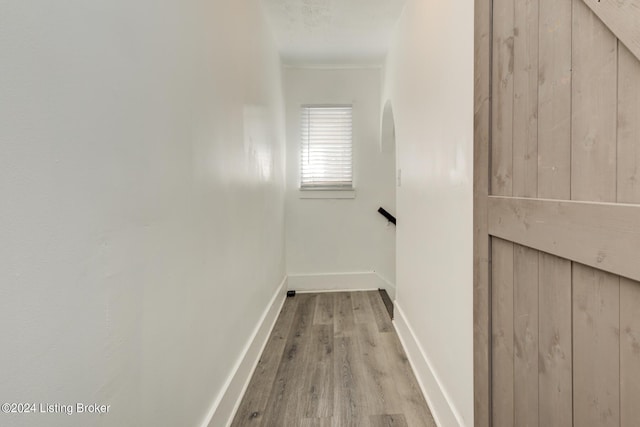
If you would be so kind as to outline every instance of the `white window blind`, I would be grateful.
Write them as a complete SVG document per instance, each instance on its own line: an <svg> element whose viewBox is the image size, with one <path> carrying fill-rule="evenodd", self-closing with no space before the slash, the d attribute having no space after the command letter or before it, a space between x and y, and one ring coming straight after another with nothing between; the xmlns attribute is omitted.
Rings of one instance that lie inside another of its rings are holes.
<svg viewBox="0 0 640 427"><path fill-rule="evenodd" d="M301 111L301 189L352 189L352 106L302 106Z"/></svg>

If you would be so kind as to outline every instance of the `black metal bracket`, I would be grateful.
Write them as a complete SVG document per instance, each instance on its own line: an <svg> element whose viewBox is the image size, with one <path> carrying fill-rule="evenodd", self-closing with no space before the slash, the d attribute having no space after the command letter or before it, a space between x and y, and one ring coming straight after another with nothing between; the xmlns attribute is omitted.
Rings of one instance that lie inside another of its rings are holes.
<svg viewBox="0 0 640 427"><path fill-rule="evenodd" d="M396 218L383 208L381 206L378 210L378 214L379 213L387 219L387 220L395 225L396 225Z"/></svg>

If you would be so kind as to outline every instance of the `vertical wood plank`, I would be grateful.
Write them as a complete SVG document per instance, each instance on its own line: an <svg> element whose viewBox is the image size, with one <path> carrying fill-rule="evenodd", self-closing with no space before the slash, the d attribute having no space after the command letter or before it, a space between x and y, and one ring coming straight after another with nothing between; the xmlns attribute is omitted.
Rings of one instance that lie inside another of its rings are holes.
<svg viewBox="0 0 640 427"><path fill-rule="evenodd" d="M492 0L474 0L474 161L473 174L474 178L473 205L474 214L473 225L473 286L474 382L474 425L478 427L489 427L491 423L490 417L491 395L490 372L491 368L490 341L491 332L490 325L490 279L489 274L490 240L487 230L487 198L489 191L489 178L491 97L490 82L491 84Z"/></svg>
<svg viewBox="0 0 640 427"><path fill-rule="evenodd" d="M536 197L537 193L538 153L538 66L539 0L523 0L514 2L514 56L513 85L514 89L513 112L513 195L523 197Z"/></svg>
<svg viewBox="0 0 640 427"><path fill-rule="evenodd" d="M638 425L640 418L640 282L622 278L620 284L620 326L621 330L620 355L620 371L621 427L632 427Z"/></svg>
<svg viewBox="0 0 640 427"><path fill-rule="evenodd" d="M617 196L618 202L631 203L640 203L640 61L619 41L618 92L618 186L618 192Z"/></svg>
<svg viewBox="0 0 640 427"><path fill-rule="evenodd" d="M514 0L494 0L493 5L493 74L492 78L493 86L492 108L493 112L492 133L491 193L495 195L512 195L513 187L513 127L514 81L513 77L514 69Z"/></svg>
<svg viewBox="0 0 640 427"><path fill-rule="evenodd" d="M572 0L540 0L539 10L540 16L539 47L539 91L538 124L538 196L542 198L557 199L570 199L571 173L571 18Z"/></svg>
<svg viewBox="0 0 640 427"><path fill-rule="evenodd" d="M493 427L514 426L514 327L513 323L514 317L514 295L513 291L514 281L514 244L493 237L492 242L492 377L492 413Z"/></svg>
<svg viewBox="0 0 640 427"><path fill-rule="evenodd" d="M550 199L571 199L571 105L572 29L572 0L540 0L539 89L538 197ZM572 301L571 262L545 253L539 253L538 268L539 313L538 317L539 357L538 376L539 422L540 426L557 427L571 426L573 422L572 399L572 322L571 313Z"/></svg>
<svg viewBox="0 0 640 427"><path fill-rule="evenodd" d="M581 426L618 427L620 423L620 329L620 292L619 277L578 263L573 263L573 355L574 425Z"/></svg>
<svg viewBox="0 0 640 427"><path fill-rule="evenodd" d="M619 41L618 84L618 201L626 203L640 203L640 61ZM636 426L640 419L640 283L621 277L620 286L620 407L621 427Z"/></svg>
<svg viewBox="0 0 640 427"><path fill-rule="evenodd" d="M514 353L514 413L515 425L525 427L538 426L538 251L519 245L514 245L514 298L513 302Z"/></svg>
<svg viewBox="0 0 640 427"><path fill-rule="evenodd" d="M571 261L540 252L539 259L539 399L540 426L551 427L572 426L572 323L571 312L572 308L571 271Z"/></svg>
<svg viewBox="0 0 640 427"><path fill-rule="evenodd" d="M611 202L616 200L616 142L617 66L617 39L582 0L573 0L573 10L572 29L573 33L572 134L572 200L605 201Z"/></svg>

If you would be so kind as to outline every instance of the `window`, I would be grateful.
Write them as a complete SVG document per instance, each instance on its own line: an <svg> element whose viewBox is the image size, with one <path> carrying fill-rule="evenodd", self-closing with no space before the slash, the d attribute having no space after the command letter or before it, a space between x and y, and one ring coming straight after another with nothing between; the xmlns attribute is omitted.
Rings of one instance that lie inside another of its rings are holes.
<svg viewBox="0 0 640 427"><path fill-rule="evenodd" d="M353 189L352 160L352 105L336 105L332 106L302 106L301 111L301 189L306 190L310 189L349 190Z"/></svg>

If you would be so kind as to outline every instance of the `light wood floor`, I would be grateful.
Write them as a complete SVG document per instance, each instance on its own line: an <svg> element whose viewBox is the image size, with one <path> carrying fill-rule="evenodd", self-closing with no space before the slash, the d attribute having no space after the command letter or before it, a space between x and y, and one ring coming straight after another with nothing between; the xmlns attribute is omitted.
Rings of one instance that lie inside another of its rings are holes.
<svg viewBox="0 0 640 427"><path fill-rule="evenodd" d="M341 427L353 426L374 427L385 426L436 427L378 291L371 292L300 294L286 300L281 312L234 420L232 426L299 427Z"/></svg>

